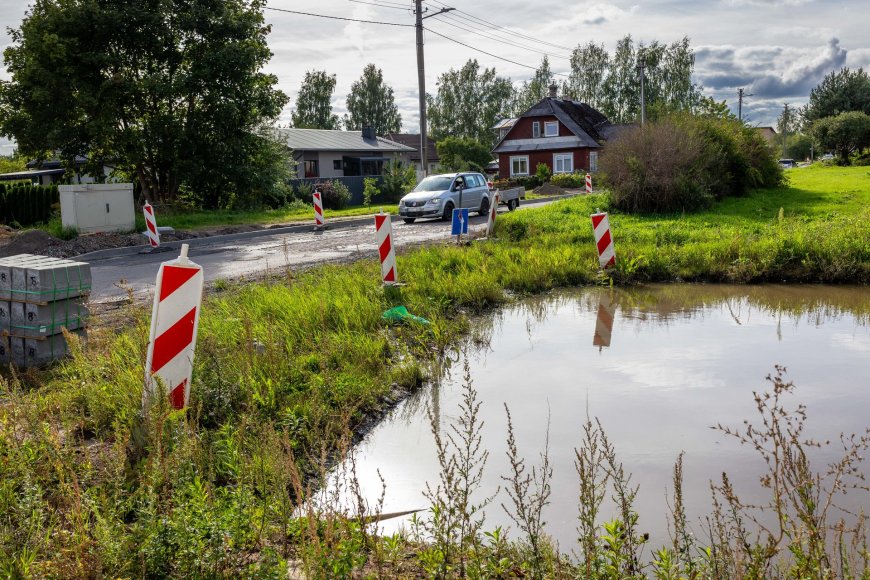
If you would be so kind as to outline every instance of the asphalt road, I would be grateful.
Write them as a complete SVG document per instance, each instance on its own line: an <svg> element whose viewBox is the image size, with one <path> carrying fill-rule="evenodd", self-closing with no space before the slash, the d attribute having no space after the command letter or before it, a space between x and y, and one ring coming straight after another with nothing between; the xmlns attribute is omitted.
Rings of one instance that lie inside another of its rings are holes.
<svg viewBox="0 0 870 580"><path fill-rule="evenodd" d="M190 247L189 257L203 267L206 283L224 279L248 278L324 262L346 261L363 257L376 257L374 219L365 225L335 225L322 232L306 231L268 235L232 240L216 239L210 244L207 238ZM146 300L152 293L159 264L178 256L177 250L153 254L134 254L86 259L91 265L93 280L91 302L97 304L107 304L127 298L131 291L136 300ZM449 239L451 226L449 222L426 220L406 225L400 218L393 218L393 239L397 247ZM482 231L486 225L486 217L471 216L469 232Z"/></svg>

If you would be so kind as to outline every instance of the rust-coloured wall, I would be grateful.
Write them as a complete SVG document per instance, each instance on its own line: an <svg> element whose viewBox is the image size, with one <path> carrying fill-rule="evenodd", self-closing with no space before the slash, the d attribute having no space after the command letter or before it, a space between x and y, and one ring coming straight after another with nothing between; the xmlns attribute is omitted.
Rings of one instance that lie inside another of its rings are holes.
<svg viewBox="0 0 870 580"><path fill-rule="evenodd" d="M513 156L519 156L528 155L529 159L529 173L534 175L538 163L545 163L553 171L553 155L556 153L564 153L573 152L574 158L574 171L586 171L589 166L589 153L590 149L586 148L581 149L567 150L554 150L538 151L526 153L519 152L515 153L503 153L499 154L499 178L510 178L510 158Z"/></svg>

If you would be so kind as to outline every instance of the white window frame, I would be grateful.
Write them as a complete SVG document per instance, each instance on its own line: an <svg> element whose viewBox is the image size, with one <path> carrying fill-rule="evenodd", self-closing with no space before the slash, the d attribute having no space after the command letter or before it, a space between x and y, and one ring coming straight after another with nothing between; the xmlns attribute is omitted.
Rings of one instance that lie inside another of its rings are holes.
<svg viewBox="0 0 870 580"><path fill-rule="evenodd" d="M540 122L535 120L532 124L532 138L540 138L541 136L541 131Z"/></svg>
<svg viewBox="0 0 870 580"><path fill-rule="evenodd" d="M559 134L559 121L546 121L545 124L544 137L557 137ZM553 130L552 135L550 129L552 128Z"/></svg>
<svg viewBox="0 0 870 580"><path fill-rule="evenodd" d="M598 169L598 151L591 151L589 154L589 166L590 172L596 172Z"/></svg>
<svg viewBox="0 0 870 580"><path fill-rule="evenodd" d="M557 153L553 155L553 174L564 173L572 173L574 169L574 164L573 153ZM562 168L558 170L558 162L562 160ZM568 161L569 168L566 169L565 165L565 161Z"/></svg>
<svg viewBox="0 0 870 580"><path fill-rule="evenodd" d="M529 176L529 156L510 156L510 176ZM526 169L525 173L514 172L514 161L525 161Z"/></svg>

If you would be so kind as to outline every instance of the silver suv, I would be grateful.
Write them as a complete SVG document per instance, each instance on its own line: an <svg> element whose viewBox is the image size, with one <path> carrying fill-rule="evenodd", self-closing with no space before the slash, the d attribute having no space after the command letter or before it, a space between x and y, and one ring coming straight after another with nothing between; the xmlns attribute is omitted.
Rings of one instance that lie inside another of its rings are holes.
<svg viewBox="0 0 870 580"><path fill-rule="evenodd" d="M453 209L458 207L469 208L484 216L488 212L490 204L490 194L486 179L479 173L450 173L429 176L422 180L414 189L399 201L399 214L406 223L412 223L418 218L427 218L434 217L446 220L452 219Z"/></svg>

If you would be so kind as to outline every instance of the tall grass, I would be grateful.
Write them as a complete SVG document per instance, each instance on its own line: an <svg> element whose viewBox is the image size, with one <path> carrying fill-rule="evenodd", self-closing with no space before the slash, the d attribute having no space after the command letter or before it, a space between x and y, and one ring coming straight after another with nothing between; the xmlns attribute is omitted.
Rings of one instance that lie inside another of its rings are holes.
<svg viewBox="0 0 870 580"><path fill-rule="evenodd" d="M528 481L523 458L515 457L511 481L518 492L512 509L526 527L524 540L510 541L505 530L485 530L470 509L484 500L473 495L479 447L474 429L457 435L467 454L456 469L463 506L453 507L459 533L445 535L446 558L438 560L420 538L374 538L366 525L378 517L365 510L323 512L307 503L359 432L397 400L420 387L469 327L466 315L494 307L518 295L564 286L664 280L763 280L868 281L867 204L870 188L855 172L856 186L832 193L792 188L757 193L694 216L612 217L618 260L615 271L598 274L588 214L608 201L601 197L578 198L498 218L496 242L420 248L399 254L399 275L406 286L385 292L374 260L282 274L255 284L226 284L204 303L189 410L180 412L161 407L144 418L140 409L148 325L145 309L131 308L123 330L94 323L87 349L75 345L70 359L45 372L5 373L0 384L0 574L11 576L286 576L288 566L324 578L366 573L388 577L431 570L443 576L583 575L590 570L616 570L620 575L652 571L639 555L645 540L636 536L632 498L636 484L622 469L600 426L590 422L578 453L581 564L550 546L535 512L547 498L546 457ZM734 559L766 574L784 546L806 546L807 559L819 562L821 541L790 532L797 540L778 544L771 557L768 540L747 539L746 512L726 482L716 486L721 518L712 520L717 551L702 557L683 541L661 555L683 571L698 557L715 571ZM825 533L825 546L836 540L848 559L826 550L827 564L859 578L865 550L858 527L845 526ZM430 321L429 325L386 326L380 313L398 303ZM605 487L620 496L622 518L603 529L596 519ZM423 553L433 557L427 564L413 559ZM474 397L465 405L473 416Z"/></svg>

